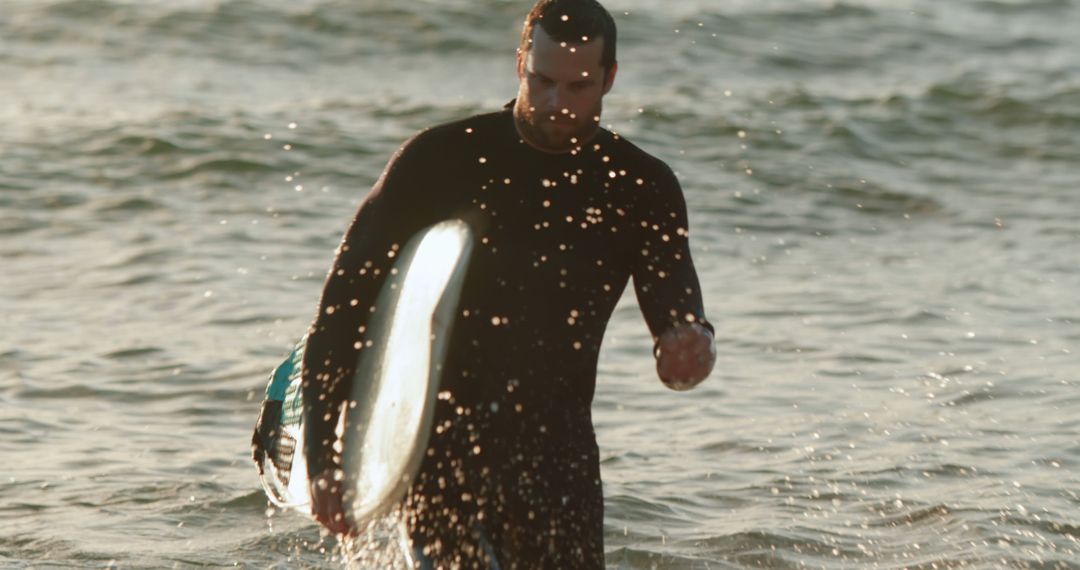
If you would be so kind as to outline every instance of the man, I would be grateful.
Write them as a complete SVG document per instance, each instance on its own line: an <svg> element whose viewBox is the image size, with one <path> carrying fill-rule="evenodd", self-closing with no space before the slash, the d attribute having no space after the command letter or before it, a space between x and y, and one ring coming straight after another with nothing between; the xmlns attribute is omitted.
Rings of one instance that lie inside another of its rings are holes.
<svg viewBox="0 0 1080 570"><path fill-rule="evenodd" d="M518 96L505 110L431 128L413 137L395 154L348 229L328 277L317 317L310 330L303 368L307 455L315 517L335 533L352 533L342 518L335 429L360 350L367 349L366 323L377 307L371 306L398 250L417 232L444 219L457 218L469 223L477 237L444 365L440 399L426 457L406 501L408 532L422 565L438 568L603 568L603 508L597 450L590 409L602 336L618 298L632 276L641 309L656 341L657 373L665 384L678 391L692 387L709 375L715 360L711 326L705 320L698 280L690 257L685 204L678 182L667 165L599 126L603 98L617 77L615 21L595 0L540 0L527 17L517 58Z"/></svg>

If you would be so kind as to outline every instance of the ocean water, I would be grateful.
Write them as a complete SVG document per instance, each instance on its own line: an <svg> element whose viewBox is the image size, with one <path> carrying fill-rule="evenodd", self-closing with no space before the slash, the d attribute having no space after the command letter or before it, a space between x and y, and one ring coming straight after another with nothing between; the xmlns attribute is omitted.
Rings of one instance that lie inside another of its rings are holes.
<svg viewBox="0 0 1080 570"><path fill-rule="evenodd" d="M631 296L617 308L605 344L594 407L604 476L606 558L609 569L814 568L1080 568L1080 33L1080 3L1075 0L608 0L620 28L620 75L605 105L604 123L673 165L690 205L692 240L709 316L717 324L719 363L712 377L693 393L670 393L655 379L647 331ZM0 0L0 568L380 568L395 558L383 535L343 551L300 515L269 510L248 457L248 443L267 374L309 323L338 237L390 154L410 133L429 125L497 108L514 95L513 54L527 2L503 0Z"/></svg>

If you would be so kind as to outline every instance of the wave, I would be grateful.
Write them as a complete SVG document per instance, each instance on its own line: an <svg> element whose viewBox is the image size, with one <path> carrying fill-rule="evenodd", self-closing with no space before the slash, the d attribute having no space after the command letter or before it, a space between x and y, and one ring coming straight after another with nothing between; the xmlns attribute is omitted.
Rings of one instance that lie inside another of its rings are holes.
<svg viewBox="0 0 1080 570"><path fill-rule="evenodd" d="M89 217L70 220L82 225L96 221L121 222L133 216L149 217L164 225L187 219L194 202L228 193L243 193L251 198L239 201L207 200L205 205L223 218L241 215L265 216L268 204L287 202L289 216L325 216L326 201L336 189L365 188L374 181L388 156L409 134L427 124L457 117L477 110L475 104L454 103L442 106L411 100L385 101L381 96L308 100L301 109L276 109L263 116L218 109L165 111L106 124L76 120L49 127L21 148L27 158L0 156L0 169L12 172L28 191L0 192L0 210L11 210L10 216L0 216L0 234L19 235L47 228L51 222L33 213L84 210ZM287 128L295 121L301 122L298 129Z"/></svg>
<svg viewBox="0 0 1080 570"><path fill-rule="evenodd" d="M135 358L142 358L153 355L160 355L166 352L163 348L152 346L144 347L131 347L107 353L102 356L107 359L120 360Z"/></svg>
<svg viewBox="0 0 1080 570"><path fill-rule="evenodd" d="M836 562L841 559L847 564L863 561L869 558L853 544L844 544L837 535L818 529L779 528L775 530L746 530L722 536L709 537L695 542L696 550L709 559L726 561L739 568L755 567L768 568L802 568L818 566L823 558Z"/></svg>
<svg viewBox="0 0 1080 570"><path fill-rule="evenodd" d="M604 560L607 567L628 568L696 568L700 567L721 569L726 568L736 568L740 566L730 565L715 566L717 561L681 553L654 551L641 547L624 547L608 550L605 554ZM774 568L783 568L781 565Z"/></svg>
<svg viewBox="0 0 1080 570"><path fill-rule="evenodd" d="M110 196L95 204L95 211L103 213L137 213L155 211L161 210L167 208L162 201L145 197L134 197L128 196L112 197Z"/></svg>
<svg viewBox="0 0 1080 570"><path fill-rule="evenodd" d="M73 543L69 540L39 537L20 533L13 536L0 536L0 562L4 563L5 568L31 568L40 567L33 562L38 561L50 565L75 551ZM32 505L14 504L12 507L24 512L28 511L34 512ZM107 560L107 557L96 560L100 565L100 560ZM10 559L12 566L6 565Z"/></svg>
<svg viewBox="0 0 1080 570"><path fill-rule="evenodd" d="M813 191L818 194L820 205L827 207L841 207L869 214L940 214L944 209L943 205L933 198L886 189L881 184L863 180L837 180Z"/></svg>
<svg viewBox="0 0 1080 570"><path fill-rule="evenodd" d="M767 455L781 453L784 449L777 446L770 446L756 445L741 441L725 440L706 442L697 447L697 451L713 455L730 454L728 453L762 454Z"/></svg>
<svg viewBox="0 0 1080 570"><path fill-rule="evenodd" d="M686 524L690 522L670 504L657 501L652 501L641 497L619 494L614 494L605 498L605 504L608 511L618 521L648 521L659 524Z"/></svg>
<svg viewBox="0 0 1080 570"><path fill-rule="evenodd" d="M919 527L929 527L958 526L955 518L948 506L941 504L918 507L913 508L907 505L899 507L895 506L893 501L886 500L872 506L877 510L876 517L868 518L866 524L868 528L892 528L903 527L913 529Z"/></svg>
<svg viewBox="0 0 1080 570"><path fill-rule="evenodd" d="M4 214L0 219L0 235L16 235L34 232L38 230L46 229L51 226L50 220L25 217L25 214L15 217L15 215L8 215L5 211ZM8 258L27 254L29 250L21 250L17 251L4 251L3 257Z"/></svg>
<svg viewBox="0 0 1080 570"><path fill-rule="evenodd" d="M53 46L53 55L39 57L28 52L16 52L16 63L37 63L78 58L78 46L92 47L108 57L120 61L149 49L172 57L187 56L212 57L215 61L303 68L313 61L349 63L360 57L398 54L403 51L445 54L460 52L494 54L503 51L485 30L491 30L491 20L501 17L507 22L517 22L520 8L504 2L486 2L482 6L424 3L423 10L383 1L283 3L246 1L142 4L104 0L65 0L25 6L20 10L19 25L5 26L0 22L0 34L14 42ZM96 30L110 29L106 39Z"/></svg>
<svg viewBox="0 0 1080 570"><path fill-rule="evenodd" d="M919 107L935 110L930 117L947 120L939 114L947 112L960 114L947 119L956 123L968 119L985 121L999 127L1013 127L1037 124L1052 125L1063 128L1080 125L1080 86L1064 85L1044 85L1042 89L1028 93L1023 85L996 84L978 73L964 73L946 82L939 82L931 85L915 96L893 96L886 102L900 112L917 111Z"/></svg>
<svg viewBox="0 0 1080 570"><path fill-rule="evenodd" d="M174 141L159 135L141 134L118 132L113 136L101 136L107 133L96 133L92 135L83 149L86 154L93 156L107 156L117 154L151 157L159 155L180 154L194 151L191 147L186 147Z"/></svg>
<svg viewBox="0 0 1080 570"><path fill-rule="evenodd" d="M173 179L187 178L207 174L217 174L228 175L233 174L242 175L254 173L268 173L281 172L280 168L275 162L259 157L228 156L215 153L184 161L165 171L160 173L161 178L168 180Z"/></svg>
<svg viewBox="0 0 1080 570"><path fill-rule="evenodd" d="M999 387L995 386L990 387L986 386L978 387L974 392L965 389L962 394L946 400L941 404L952 407L964 407L1007 399L1015 395L1014 394Z"/></svg>
<svg viewBox="0 0 1080 570"><path fill-rule="evenodd" d="M1069 0L1029 0L1019 1L997 0L979 0L972 5L976 8L995 14L1006 15L1014 15L1033 12L1048 13L1056 13L1067 10L1073 7L1073 2Z"/></svg>

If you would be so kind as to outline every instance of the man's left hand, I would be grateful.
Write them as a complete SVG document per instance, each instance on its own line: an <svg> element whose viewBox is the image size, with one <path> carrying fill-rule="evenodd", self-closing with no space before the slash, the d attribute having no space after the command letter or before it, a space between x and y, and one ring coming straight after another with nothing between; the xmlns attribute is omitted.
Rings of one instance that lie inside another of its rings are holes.
<svg viewBox="0 0 1080 570"><path fill-rule="evenodd" d="M707 377L715 364L716 352L712 333L708 329L697 323L678 325L662 334L657 342L657 373L665 385L674 390L682 391L691 389Z"/></svg>

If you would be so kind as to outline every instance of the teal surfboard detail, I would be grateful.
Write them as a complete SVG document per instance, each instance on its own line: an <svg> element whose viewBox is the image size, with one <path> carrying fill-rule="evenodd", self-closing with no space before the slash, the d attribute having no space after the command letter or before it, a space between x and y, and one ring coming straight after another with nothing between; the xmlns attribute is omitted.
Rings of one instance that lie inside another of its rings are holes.
<svg viewBox="0 0 1080 570"><path fill-rule="evenodd" d="M307 335L304 335L298 342L285 360L272 371L266 390L266 400L284 401L291 384L301 377L302 361L306 345Z"/></svg>

